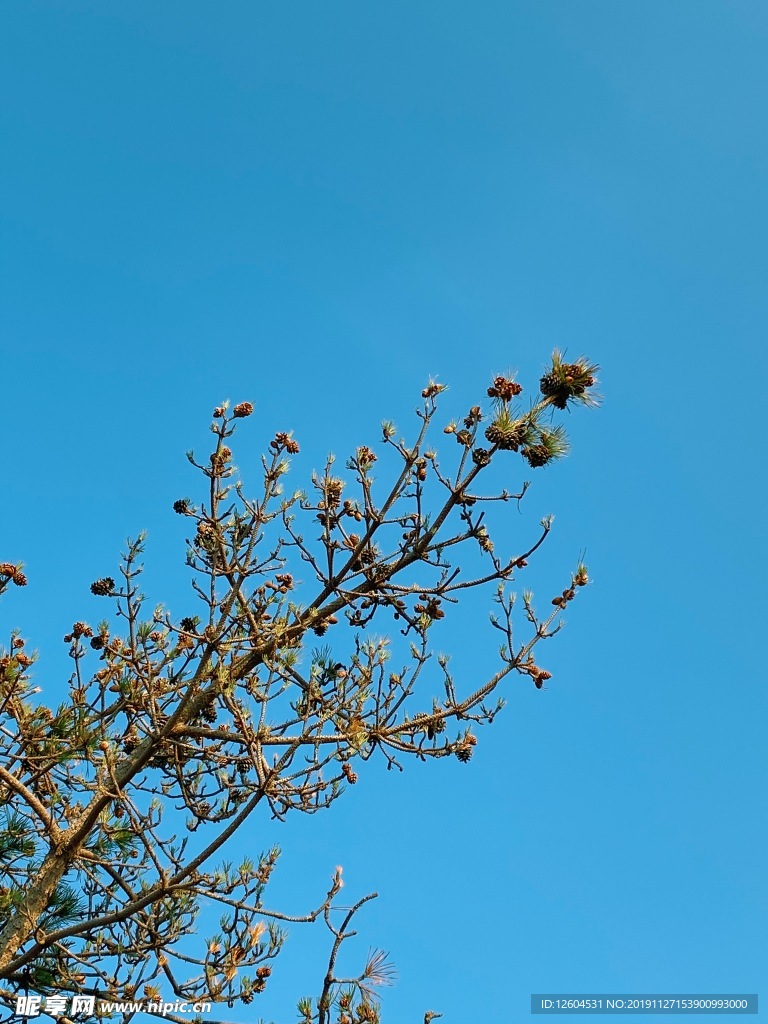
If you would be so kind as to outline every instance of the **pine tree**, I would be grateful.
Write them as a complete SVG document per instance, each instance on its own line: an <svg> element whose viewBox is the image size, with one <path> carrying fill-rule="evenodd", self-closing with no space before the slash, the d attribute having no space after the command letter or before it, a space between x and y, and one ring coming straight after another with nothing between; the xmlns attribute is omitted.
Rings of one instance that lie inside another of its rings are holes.
<svg viewBox="0 0 768 1024"><path fill-rule="evenodd" d="M580 564L543 618L525 592L526 638L513 637L513 586L552 528L548 518L537 537L502 556L510 538L492 536L485 518L489 502L521 500L527 488L484 495L481 485L490 465L512 451L537 468L566 454L565 431L549 423L550 413L571 403L591 404L595 369L583 359L568 365L557 352L541 383L542 398L525 409L518 400L523 388L509 375L497 375L488 393L495 403L489 422L478 404L444 428L453 450L443 463L430 443L444 387L432 380L423 391L415 440L405 443L392 423L384 422L379 452L360 444L338 474L331 456L306 491L284 492L286 474L300 444L288 430L275 433L262 460L263 486L253 497L237 477L230 446L238 426L254 411L251 402L218 405L213 414L214 451L203 461L187 456L205 482L204 499L178 498L172 510L189 524L187 560L198 602L197 613L176 618L162 606L149 610L139 587L144 537L130 543L117 572L95 580L89 588L112 612L95 627L79 618L65 637L73 667L68 700L55 710L35 700L35 658L18 632L0 652L0 798L6 809L0 823L0 1002L12 1009L19 993L69 993L113 1000L151 999L163 984L185 1002L251 1002L264 990L284 941L285 914L268 908L265 892L280 855L276 848L234 864L217 862L226 842L256 814L314 813L328 807L359 779L353 766L376 756L399 768L409 757L471 761L480 726L493 722L503 704L497 693L507 676L521 674L540 688L551 675L535 662L535 647L558 631L561 612L589 578ZM433 629L469 588L489 589L501 643L498 669L471 693L452 675L447 657L431 658ZM334 965L353 916L373 896L366 896L333 928L328 970L317 997L300 1001L300 1018L310 1024L380 1020L378 988L394 976L384 954L373 953L355 979L338 979ZM202 906L213 903L223 911L220 930L180 961L173 948L193 931ZM300 920L330 919L343 880L338 869L327 892ZM0 593L28 583L20 564L0 562ZM391 670L390 641L365 629L392 629L409 666ZM481 570L467 579L456 566L456 551L472 550ZM184 838L164 817L170 805L184 808ZM392 473L387 489L374 477Z"/></svg>

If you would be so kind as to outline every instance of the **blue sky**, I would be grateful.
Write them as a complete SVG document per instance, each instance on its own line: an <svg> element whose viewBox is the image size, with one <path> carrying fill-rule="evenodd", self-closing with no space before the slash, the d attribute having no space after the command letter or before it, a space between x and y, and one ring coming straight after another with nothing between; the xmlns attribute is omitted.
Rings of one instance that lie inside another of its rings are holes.
<svg viewBox="0 0 768 1024"><path fill-rule="evenodd" d="M554 345L601 363L602 410L569 417L573 451L566 463L536 473L521 516L510 516L510 545L531 534L543 513L556 512L556 531L529 571L544 598L585 548L595 585L569 612L568 628L545 652L554 679L542 693L518 678L470 765L410 765L401 777L372 767L326 816L254 828L248 847L280 841L285 853L274 896L299 911L321 892L336 862L344 865L350 895L382 894L361 920L360 957L372 945L390 950L401 979L385 996L385 1021L420 1020L428 1007L443 1011L445 1024L502 1024L527 1017L530 992L766 992L764 573L766 314L766 8L763 2L554 0L252 2L28 0L0 12L2 119L2 559L24 559L31 584L2 602L2 631L19 624L40 650L39 681L54 695L68 671L61 636L76 618L103 615L87 584L114 567L125 536L149 529L147 590L176 609L188 599L182 533L169 505L196 485L183 452L206 445L209 412L223 397L255 401L235 456L246 480L258 480L258 451L277 429L295 429L303 450L292 471L298 486L326 454L376 440L381 417L404 425L430 373L451 385L445 410L456 416L484 395L491 375L512 366L531 389ZM255 1013L282 1022L294 1019L294 999L319 989L323 936L295 934ZM475 624L446 638L468 683L490 663L495 640ZM526 475L510 461L510 486Z"/></svg>

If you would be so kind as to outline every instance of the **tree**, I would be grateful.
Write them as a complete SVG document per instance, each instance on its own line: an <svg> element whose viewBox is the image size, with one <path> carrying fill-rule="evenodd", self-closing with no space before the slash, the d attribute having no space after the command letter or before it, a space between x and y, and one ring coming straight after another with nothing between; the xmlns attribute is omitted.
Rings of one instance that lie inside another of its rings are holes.
<svg viewBox="0 0 768 1024"><path fill-rule="evenodd" d="M176 619L162 606L148 612L139 589L143 536L127 545L118 583L108 575L93 582L91 592L112 604L113 618L94 627L77 620L65 638L73 664L68 700L55 710L33 702L32 656L18 631L0 655L0 794L6 810L0 831L0 1000L13 1008L20 993L89 995L116 1001L159 999L161 983L186 1002L250 1002L263 990L284 940L283 922L324 918L332 935L328 969L317 997L298 1004L306 1024L380 1020L376 989L393 975L383 953L373 953L356 979L336 976L337 955L362 898L339 924L334 905L342 884L340 868L319 905L298 919L268 908L263 899L279 850L239 863L214 863L225 845L257 810L281 819L293 810L310 814L330 805L358 780L353 763L379 755L398 769L408 757L471 760L478 726L492 721L504 703L495 694L505 677L518 672L540 689L550 676L534 658L534 647L560 629L559 614L589 580L580 564L544 616L537 614L530 591L522 594L525 639L514 636L512 583L550 532L550 519L523 549L500 556L485 522L487 503L520 501L527 490L482 494L482 476L493 461L516 451L532 469L543 467L566 453L566 434L551 415L573 404L594 404L595 367L583 358L567 364L556 351L536 399L526 410L518 400L523 388L510 376L497 376L488 390L494 408L489 418L475 404L462 420L443 427L454 449L451 469L440 463L430 442L443 385L431 381L422 393L416 440L400 441L393 423L383 423L382 463L394 464L392 483L382 494L373 472L379 458L369 446L358 446L338 477L332 456L305 491L285 495L282 485L298 443L289 432L277 432L262 460L263 486L251 499L235 474L229 442L252 404L220 405L213 414L214 449L207 463L188 458L207 483L204 501L176 500L174 510L191 524L187 560L201 613ZM453 677L447 656L433 653L432 630L469 590L492 591L492 627L501 635L498 670L469 693ZM223 909L222 929L189 953L185 942L203 905ZM0 593L27 582L20 564L1 563ZM455 555L469 548L480 569L469 576L457 567ZM366 628L385 621L396 631L397 645Z"/></svg>

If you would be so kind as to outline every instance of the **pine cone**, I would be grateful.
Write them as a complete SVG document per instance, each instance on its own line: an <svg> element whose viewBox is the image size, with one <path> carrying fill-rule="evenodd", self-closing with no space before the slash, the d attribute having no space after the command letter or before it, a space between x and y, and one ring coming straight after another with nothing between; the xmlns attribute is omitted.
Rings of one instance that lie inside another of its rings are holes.
<svg viewBox="0 0 768 1024"><path fill-rule="evenodd" d="M542 376L540 380L540 391L546 398L556 393L560 385L560 381L559 376L555 373L550 371Z"/></svg>
<svg viewBox="0 0 768 1024"><path fill-rule="evenodd" d="M495 421L486 429L485 434L486 439L493 445L497 445L500 450L507 450L518 451L523 431L522 426L518 425L514 427L502 428Z"/></svg>
<svg viewBox="0 0 768 1024"><path fill-rule="evenodd" d="M93 594L97 596L108 596L113 593L116 585L114 579L110 577L106 577L98 579L92 583L90 589Z"/></svg>
<svg viewBox="0 0 768 1024"><path fill-rule="evenodd" d="M335 478L330 478L326 481L325 488L326 501L329 508L336 508L340 503L342 493L344 485L342 480Z"/></svg>
<svg viewBox="0 0 768 1024"><path fill-rule="evenodd" d="M538 468L547 464L551 460L551 455L545 445L533 445L523 448L522 454L532 468Z"/></svg>

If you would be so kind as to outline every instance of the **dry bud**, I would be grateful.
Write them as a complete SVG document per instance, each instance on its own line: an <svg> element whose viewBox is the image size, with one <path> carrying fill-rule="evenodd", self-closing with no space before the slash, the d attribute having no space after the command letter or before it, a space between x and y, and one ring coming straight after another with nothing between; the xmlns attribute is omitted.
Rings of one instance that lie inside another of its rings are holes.
<svg viewBox="0 0 768 1024"><path fill-rule="evenodd" d="M377 461L377 455L367 446L360 446L357 450L357 462L364 468L369 466Z"/></svg>
<svg viewBox="0 0 768 1024"><path fill-rule="evenodd" d="M429 384L421 393L422 397L426 399L434 398L444 390L445 390L445 385L441 385L431 380Z"/></svg>

